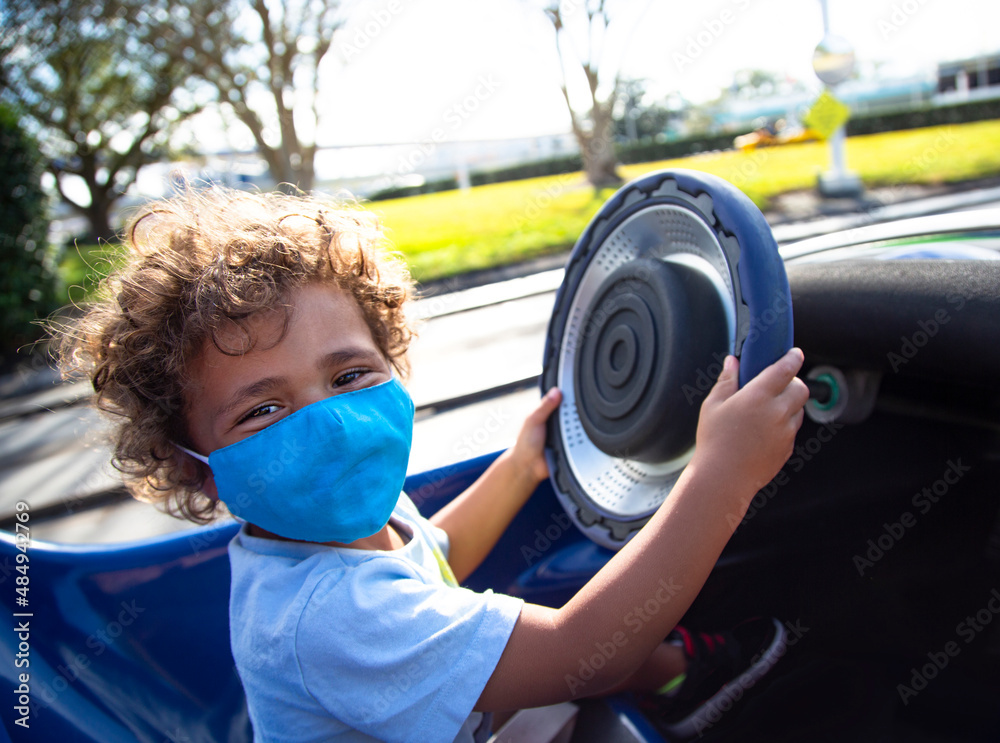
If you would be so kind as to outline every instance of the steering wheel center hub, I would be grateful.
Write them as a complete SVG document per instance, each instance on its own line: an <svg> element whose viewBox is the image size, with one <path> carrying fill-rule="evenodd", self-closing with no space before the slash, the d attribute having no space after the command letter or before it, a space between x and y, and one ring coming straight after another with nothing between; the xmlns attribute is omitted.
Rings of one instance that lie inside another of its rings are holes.
<svg viewBox="0 0 1000 743"><path fill-rule="evenodd" d="M612 456L653 463L667 461L682 455L693 445L699 407L683 393L685 385L694 383L699 370L705 370L728 348L727 323L723 302L711 280L693 266L651 258L641 258L622 265L608 276L584 312L583 330L574 371L580 422L592 442L602 451Z"/></svg>

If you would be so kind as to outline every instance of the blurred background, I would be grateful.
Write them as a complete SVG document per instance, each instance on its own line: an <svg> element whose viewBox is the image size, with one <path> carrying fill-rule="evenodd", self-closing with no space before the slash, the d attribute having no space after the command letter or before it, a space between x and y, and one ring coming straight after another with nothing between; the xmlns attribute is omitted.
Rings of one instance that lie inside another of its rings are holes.
<svg viewBox="0 0 1000 743"><path fill-rule="evenodd" d="M184 183L347 192L374 202L430 192L469 191L486 184L578 173L598 192L594 199L571 178L494 191L484 212L472 198L377 207L423 282L566 249L602 199L599 192L643 171L641 164L732 149L742 159L692 164L727 176L766 209L774 195L809 188L828 160L823 147L805 148L793 162L753 153L763 144L796 144L831 136L832 126L811 126L810 114L824 87L814 70L814 51L826 34L847 42L852 63L834 98L846 109L848 137L994 119L1000 90L1000 6L988 0L715 0L699 3L503 0L475 3L452 0L4 0L0 5L0 101L3 220L3 367L18 363L13 349L38 338L28 321L87 294L93 274L106 271L115 253L108 247L130 206L167 195ZM962 132L953 127L927 139L883 141L849 163L868 186L958 181L995 175L993 128ZM825 109L818 123L840 124L836 110Z"/></svg>
<svg viewBox="0 0 1000 743"><path fill-rule="evenodd" d="M848 212L866 217L891 204L936 194L1000 186L1000 5L993 0L708 0L696 3L605 0L0 0L0 489L10 502L65 480L50 496L67 514L123 497L103 450L84 456L80 446L98 425L75 406L89 395L86 384L45 397L55 382L39 321L54 312L74 313L120 257L116 235L135 206L191 186L315 191L360 199L378 215L428 297L416 312L429 323L415 352L413 391L436 433L417 469L502 448L532 402L544 331L559 276L544 275L519 310L461 296L459 290L558 268L591 217L621 183L664 166L694 168L724 177L750 195L774 226ZM441 400L488 389L521 390L516 405L480 408L458 433L432 414L458 406ZM509 345L498 329L519 324L532 342ZM62 419L37 413L70 406Z"/></svg>

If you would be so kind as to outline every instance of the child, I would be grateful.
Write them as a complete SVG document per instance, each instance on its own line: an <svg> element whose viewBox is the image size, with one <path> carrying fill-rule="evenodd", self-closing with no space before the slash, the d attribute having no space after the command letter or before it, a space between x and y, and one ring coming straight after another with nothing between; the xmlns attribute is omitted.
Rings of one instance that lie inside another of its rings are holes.
<svg viewBox="0 0 1000 743"><path fill-rule="evenodd" d="M747 686L772 664L781 641L770 621L751 623L727 635L694 635L674 626L697 595L748 503L789 457L808 392L796 375L803 357L795 348L738 392L738 361L731 356L701 411L695 456L661 508L633 539L561 609L533 605L513 597L458 587L484 559L516 513L548 472L543 453L545 422L561 400L551 389L527 418L516 441L469 490L426 521L402 491L412 431L413 404L400 383L411 333L403 310L412 288L404 266L384 253L378 225L368 214L302 197L214 190L148 206L128 229L129 261L64 342L64 365L90 373L98 405L118 418L114 456L135 494L202 524L227 510L246 521L231 543L231 642L258 740L317 741L479 741L490 735L489 712L534 707L626 688L650 693L672 731L691 735L704 723L705 701L729 680ZM592 676L579 677L581 660L609 641L617 650ZM664 598L665 585L671 591L661 610L626 626L625 608Z"/></svg>

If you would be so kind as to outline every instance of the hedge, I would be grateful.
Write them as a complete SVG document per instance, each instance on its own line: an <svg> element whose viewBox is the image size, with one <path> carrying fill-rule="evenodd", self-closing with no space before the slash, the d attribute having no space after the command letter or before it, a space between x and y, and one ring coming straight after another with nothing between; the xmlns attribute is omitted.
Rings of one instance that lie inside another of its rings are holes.
<svg viewBox="0 0 1000 743"><path fill-rule="evenodd" d="M952 124L956 124L1000 118L1000 99L995 99L939 107L927 106L899 112L855 117L847 122L847 135L851 136Z"/></svg>
<svg viewBox="0 0 1000 743"><path fill-rule="evenodd" d="M47 216L47 198L41 186L42 162L36 141L21 128L17 111L0 104L0 249L0 371L6 370L14 361L17 349L38 339L43 333L34 321L47 316L55 308L56 277L47 239L49 223Z"/></svg>
<svg viewBox="0 0 1000 743"><path fill-rule="evenodd" d="M376 192L367 198L371 201L387 200L443 191L454 190L458 188L458 182L454 177L437 180L427 181L421 185L389 187Z"/></svg>
<svg viewBox="0 0 1000 743"><path fill-rule="evenodd" d="M936 107L928 106L900 112L853 117L847 124L847 134L851 136L1000 118L1000 99ZM706 134L665 142L643 142L617 145L616 150L620 164L628 164L657 161L683 157L701 152L732 149L735 137L747 132L740 131L721 134ZM470 173L470 183L474 186L577 172L583 168L582 157L577 153L517 165ZM368 198L374 201L456 189L458 185L454 178L426 182L419 186L391 188L380 191Z"/></svg>

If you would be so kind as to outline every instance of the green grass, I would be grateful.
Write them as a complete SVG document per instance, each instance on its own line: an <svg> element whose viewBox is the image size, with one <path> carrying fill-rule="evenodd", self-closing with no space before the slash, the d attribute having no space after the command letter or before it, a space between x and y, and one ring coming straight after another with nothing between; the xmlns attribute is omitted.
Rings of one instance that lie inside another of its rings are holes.
<svg viewBox="0 0 1000 743"><path fill-rule="evenodd" d="M100 279L108 274L124 258L118 245L106 243L100 245L80 244L69 246L59 264L59 289L62 294L61 299L64 304L79 303L91 296L97 286Z"/></svg>
<svg viewBox="0 0 1000 743"><path fill-rule="evenodd" d="M406 257L415 278L424 282L568 250L612 191L596 193L579 173L474 187L466 192L452 191L372 203L368 207L380 216L395 247ZM852 137L847 142L847 162L869 188L913 183L932 184L954 182L1000 174L1000 120ZM662 168L688 168L718 175L738 186L764 211L776 195L815 187L817 175L829 167L829 149L826 143L816 142L764 149L755 152L723 151L671 160L620 167L620 172L627 181ZM69 250L60 268L65 286L70 286L69 298L78 301L94 286L93 273L106 273L116 253L112 247L83 246Z"/></svg>
<svg viewBox="0 0 1000 743"><path fill-rule="evenodd" d="M391 239L409 263L414 276L422 282L569 249L611 191L595 194L579 173L476 187L466 192L444 192L370 204L370 208L381 216ZM853 137L847 141L847 164L871 187L911 183L934 184L961 181L1000 173L1000 120ZM787 192L814 188L817 175L829 167L829 148L825 142L813 142L749 152L729 151L705 153L685 158L622 167L619 172L628 180L662 168L689 168L718 175L740 188L765 211L773 197Z"/></svg>

